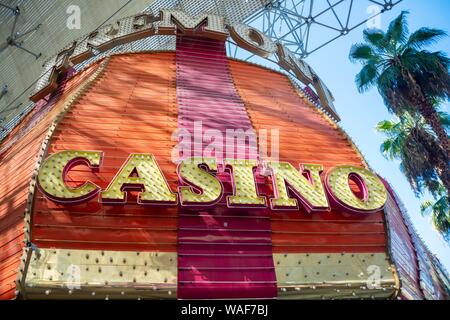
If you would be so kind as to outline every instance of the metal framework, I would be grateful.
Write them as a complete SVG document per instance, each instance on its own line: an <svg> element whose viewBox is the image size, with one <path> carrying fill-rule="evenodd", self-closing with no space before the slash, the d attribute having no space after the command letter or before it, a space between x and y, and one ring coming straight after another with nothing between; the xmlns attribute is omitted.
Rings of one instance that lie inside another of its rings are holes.
<svg viewBox="0 0 450 320"><path fill-rule="evenodd" d="M19 6L13 7L0 2L0 7L7 9L14 17L13 23L10 34L5 40L4 42L0 44L0 53L5 50L10 46L16 47L35 57L37 59L43 54L39 53L35 53L28 49L23 46L24 41L22 39L26 36L34 32L40 28L42 24L38 24L34 27L29 29L22 32L17 32L16 30L17 22L21 14L21 10Z"/></svg>
<svg viewBox="0 0 450 320"><path fill-rule="evenodd" d="M5 95L8 93L8 88L7 84L3 84L0 90L1 90L0 93L0 99Z"/></svg>
<svg viewBox="0 0 450 320"><path fill-rule="evenodd" d="M376 26L381 14L390 10L403 0L283 0L273 0L263 9L245 20L246 23L262 31L273 39L281 42L302 59L306 57L355 29L365 24ZM235 47L229 46L229 52L233 57L243 57ZM253 57L247 54L247 60Z"/></svg>

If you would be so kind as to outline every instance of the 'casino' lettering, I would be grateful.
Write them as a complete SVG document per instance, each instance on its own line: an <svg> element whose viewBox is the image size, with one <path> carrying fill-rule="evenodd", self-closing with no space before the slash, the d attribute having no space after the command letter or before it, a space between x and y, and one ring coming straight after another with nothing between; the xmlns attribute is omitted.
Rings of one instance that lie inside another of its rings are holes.
<svg viewBox="0 0 450 320"><path fill-rule="evenodd" d="M226 205L231 208L269 208L273 210L298 210L303 207L307 212L332 210L336 206L349 212L360 213L375 212L383 208L387 199L387 192L385 186L376 174L364 168L346 165L334 167L323 173L323 167L319 164L301 164L298 169L288 162L264 162L264 170L257 170L263 165L255 160L241 159L227 159L220 161L214 158L187 158L179 164L177 170L179 185L178 190L172 190L157 162L156 158L151 154L131 154L109 183L104 189L91 181L85 181L79 186L67 186L66 176L75 165L86 165L94 172L101 169L103 153L99 151L66 150L50 155L43 163L38 174L39 189L52 201L60 203L78 203L87 201L97 197L102 204L109 205L126 204L128 191L138 192L137 203L144 205L157 205L193 207L209 207L217 205L225 196ZM225 193L223 182L218 178L217 173L229 174L232 187L232 192ZM267 181L272 191L270 195L262 195L259 191L260 186L256 181Z"/></svg>

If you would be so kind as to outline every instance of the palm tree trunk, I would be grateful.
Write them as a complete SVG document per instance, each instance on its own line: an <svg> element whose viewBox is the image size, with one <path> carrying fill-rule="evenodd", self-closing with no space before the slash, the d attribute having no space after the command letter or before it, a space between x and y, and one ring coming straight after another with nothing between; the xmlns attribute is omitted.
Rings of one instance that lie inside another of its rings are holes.
<svg viewBox="0 0 450 320"><path fill-rule="evenodd" d="M447 134L441 122L438 114L436 109L431 102L427 100L422 91L420 86L417 83L411 73L403 69L402 73L406 74L406 79L409 79L411 86L411 96L414 101L414 105L425 120L430 126L437 136L440 143L446 155L447 165L450 158L450 142Z"/></svg>
<svg viewBox="0 0 450 320"><path fill-rule="evenodd" d="M410 82L412 88L411 93L412 101L417 110L432 129L436 135L444 153L444 161L439 161L437 167L437 171L441 180L447 191L447 198L450 202L450 172L449 168L450 152L450 141L446 132L441 122L436 109L431 102L427 100L419 86L410 72L403 70Z"/></svg>
<svg viewBox="0 0 450 320"><path fill-rule="evenodd" d="M438 174L447 192L447 202L450 203L450 172L448 168L448 160L446 164L442 161L440 161L438 165Z"/></svg>
<svg viewBox="0 0 450 320"><path fill-rule="evenodd" d="M450 172L448 168L448 160L446 164L446 162L442 160L438 160L437 163L437 170L436 170L442 183L447 191L447 197L450 201Z"/></svg>
<svg viewBox="0 0 450 320"><path fill-rule="evenodd" d="M450 141L446 132L441 122L438 114L436 110L432 105L432 104L427 101L424 98L419 105L419 111L426 121L430 126L437 136L440 143L445 153L448 161L450 158Z"/></svg>
<svg viewBox="0 0 450 320"><path fill-rule="evenodd" d="M447 190L447 195L449 201L450 199L450 175L449 164L450 154L449 139L447 133L443 127L437 112L433 106L427 101L422 100L418 105L420 113L436 134L441 145L443 150L445 160L439 161L437 171L442 182Z"/></svg>

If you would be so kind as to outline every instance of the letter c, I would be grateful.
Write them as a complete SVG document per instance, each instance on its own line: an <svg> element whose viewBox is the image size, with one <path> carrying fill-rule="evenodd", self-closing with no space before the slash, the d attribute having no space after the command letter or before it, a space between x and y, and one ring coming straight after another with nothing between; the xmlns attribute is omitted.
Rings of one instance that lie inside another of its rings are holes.
<svg viewBox="0 0 450 320"><path fill-rule="evenodd" d="M74 188L68 187L65 182L65 177L68 171L74 166L81 163L88 165L91 169L96 169L100 166L102 157L102 152L96 151L78 151L66 150L51 155L41 165L38 175L38 183L40 188L46 196L56 202L66 203L83 201L91 198L97 194L100 190L100 187L89 181L86 182L81 186Z"/></svg>

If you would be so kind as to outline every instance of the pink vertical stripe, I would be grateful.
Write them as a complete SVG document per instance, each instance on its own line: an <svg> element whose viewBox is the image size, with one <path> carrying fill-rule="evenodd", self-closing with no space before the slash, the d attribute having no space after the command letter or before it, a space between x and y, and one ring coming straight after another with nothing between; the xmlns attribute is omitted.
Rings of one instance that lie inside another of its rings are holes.
<svg viewBox="0 0 450 320"><path fill-rule="evenodd" d="M247 210L227 209L224 202L212 209L191 211L181 210L179 218L178 245L178 298L185 299L245 298L274 298L277 293L275 272L273 263L270 218L267 210ZM253 130L249 117L233 83L228 64L224 42L215 40L180 36L177 40L177 97L179 112L179 128L190 133L193 138L195 122L202 121L202 134L211 129L221 132L224 138L228 129ZM258 159L257 148L246 141L242 149L235 148L233 153L225 154L227 143L225 138L222 147L224 152L213 154L220 159L231 156L238 158ZM197 137L196 144L192 143L191 156L198 152L203 152L210 142ZM225 195L231 194L230 177L222 172L219 176L225 188ZM181 152L180 158L190 156Z"/></svg>

